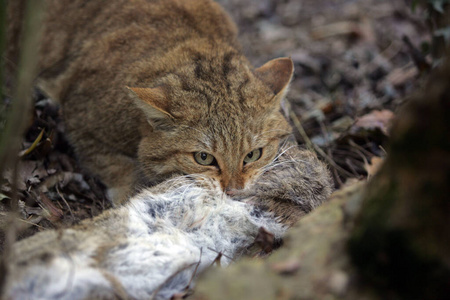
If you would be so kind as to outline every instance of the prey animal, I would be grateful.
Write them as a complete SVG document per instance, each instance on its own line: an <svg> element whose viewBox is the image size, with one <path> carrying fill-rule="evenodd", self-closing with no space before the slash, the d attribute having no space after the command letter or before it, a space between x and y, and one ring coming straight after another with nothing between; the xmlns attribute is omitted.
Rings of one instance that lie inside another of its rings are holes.
<svg viewBox="0 0 450 300"><path fill-rule="evenodd" d="M331 180L326 168L311 152L292 147L281 149L275 160L266 167L252 186L243 193L233 198L223 192L219 184L207 176L187 176L175 177L151 188L146 189L129 200L127 204L107 211L95 218L68 229L46 231L16 243L7 259L8 274L2 299L169 299L173 296L185 293L187 288L192 286L194 277L216 262L224 266L250 251L261 228L273 234L276 241L282 237L286 229L301 217L325 201L331 192Z"/></svg>

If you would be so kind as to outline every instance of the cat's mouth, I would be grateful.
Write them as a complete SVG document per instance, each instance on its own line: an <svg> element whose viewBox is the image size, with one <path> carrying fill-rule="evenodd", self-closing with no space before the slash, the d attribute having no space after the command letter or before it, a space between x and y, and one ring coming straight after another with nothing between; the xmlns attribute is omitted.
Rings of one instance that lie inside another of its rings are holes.
<svg viewBox="0 0 450 300"><path fill-rule="evenodd" d="M225 192L225 194L233 200L238 201L243 201L247 202L248 199L252 199L254 194L251 189L231 189Z"/></svg>
<svg viewBox="0 0 450 300"><path fill-rule="evenodd" d="M226 191L225 189L225 194L228 195L228 196L233 198L234 197L239 197L243 190L241 189L227 189Z"/></svg>

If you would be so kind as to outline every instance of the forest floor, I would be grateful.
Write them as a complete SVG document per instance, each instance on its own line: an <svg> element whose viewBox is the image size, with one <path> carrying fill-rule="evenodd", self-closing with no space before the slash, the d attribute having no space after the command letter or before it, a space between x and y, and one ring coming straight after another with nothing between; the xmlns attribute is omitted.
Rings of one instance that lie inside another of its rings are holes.
<svg viewBox="0 0 450 300"><path fill-rule="evenodd" d="M295 66L295 74L283 108L292 123L295 135L299 143L317 152L319 157L329 164L337 189L348 180L367 178L386 154L385 145L389 138L389 128L398 108L406 101L408 95L421 84L426 65L431 63L428 57L421 54L431 40L426 24L425 11L417 9L413 12L409 1L397 0L218 0L230 13L238 25L244 53L256 67L273 58L287 56L293 59ZM19 168L19 208L25 230L21 233L22 237L47 228L59 228L69 226L85 218L94 216L111 206L101 182L79 166L72 150L64 137L64 126L61 120L58 107L36 91L35 100L35 111L23 143ZM6 216L11 200L11 173L7 172L0 180L0 230L6 226Z"/></svg>

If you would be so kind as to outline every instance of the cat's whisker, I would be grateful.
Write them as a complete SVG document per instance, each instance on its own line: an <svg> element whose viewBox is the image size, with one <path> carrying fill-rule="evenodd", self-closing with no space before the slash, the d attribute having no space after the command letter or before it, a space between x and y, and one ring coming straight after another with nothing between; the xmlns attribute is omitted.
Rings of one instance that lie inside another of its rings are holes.
<svg viewBox="0 0 450 300"><path fill-rule="evenodd" d="M282 148L279 149L279 153L277 155L274 159L273 161L276 161L277 160L287 152L292 149L298 147L297 145L293 145L291 146L290 146L284 149Z"/></svg>
<svg viewBox="0 0 450 300"><path fill-rule="evenodd" d="M287 146L290 150L291 147L298 147L298 144L293 145L292 139L288 138L287 138L285 139L284 139L282 143L279 147L279 150L282 150L286 148ZM289 145L291 146L288 146Z"/></svg>
<svg viewBox="0 0 450 300"><path fill-rule="evenodd" d="M297 159L290 159L288 160L279 162L275 162L268 165L262 168L261 171L264 173L271 170L275 168L279 168L281 166L288 164L293 165L297 164L302 163L305 165L308 165L312 163L309 161Z"/></svg>
<svg viewBox="0 0 450 300"><path fill-rule="evenodd" d="M181 190L178 194L182 196L182 198L185 198L186 196L187 195L194 184L191 184L183 186Z"/></svg>

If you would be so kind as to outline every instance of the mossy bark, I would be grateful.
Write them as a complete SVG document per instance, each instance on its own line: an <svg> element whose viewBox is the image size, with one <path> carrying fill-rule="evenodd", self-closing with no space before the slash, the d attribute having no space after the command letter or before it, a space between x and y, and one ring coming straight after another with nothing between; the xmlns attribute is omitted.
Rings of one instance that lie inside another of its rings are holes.
<svg viewBox="0 0 450 300"><path fill-rule="evenodd" d="M245 259L226 269L214 269L203 275L197 285L194 299L446 299L450 293L450 215L450 59L431 76L422 92L411 98L399 114L393 132L389 155L379 173L367 184L357 184L334 194L329 202L301 220L288 234L284 247L267 259Z"/></svg>
<svg viewBox="0 0 450 300"><path fill-rule="evenodd" d="M430 77L424 91L411 99L398 119L392 136L391 151L384 167L379 175L368 187L362 212L350 242L350 248L353 261L360 269L367 282L381 291L389 290L393 298L406 299L443 299L450 295L450 191L450 64L448 60L444 67Z"/></svg>

